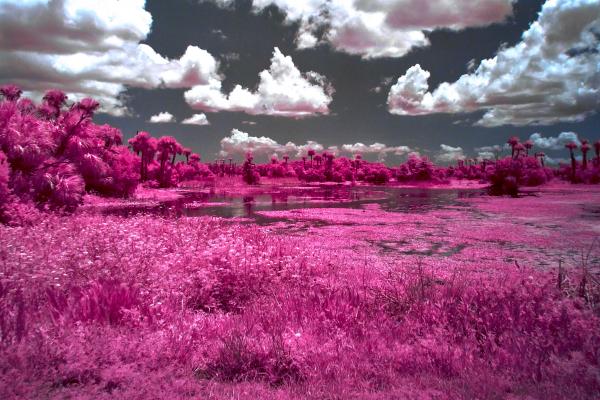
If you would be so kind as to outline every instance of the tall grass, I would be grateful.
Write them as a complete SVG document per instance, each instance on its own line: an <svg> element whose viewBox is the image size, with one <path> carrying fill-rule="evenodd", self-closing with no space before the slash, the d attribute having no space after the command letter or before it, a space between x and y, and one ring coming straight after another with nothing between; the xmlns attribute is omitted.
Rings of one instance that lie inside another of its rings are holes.
<svg viewBox="0 0 600 400"><path fill-rule="evenodd" d="M456 270L449 257L447 265L367 265L368 280L357 265L347 265L334 255L311 250L309 238L283 238L257 226L229 223L214 218L163 219L148 215L129 218L78 215L70 217L46 217L41 223L22 227L0 227L0 397L5 398L361 398L549 398L597 398L600 393L600 324L589 303L571 290L577 271L570 270L559 288L555 271L542 272L524 267L490 271L483 267L476 271Z"/></svg>

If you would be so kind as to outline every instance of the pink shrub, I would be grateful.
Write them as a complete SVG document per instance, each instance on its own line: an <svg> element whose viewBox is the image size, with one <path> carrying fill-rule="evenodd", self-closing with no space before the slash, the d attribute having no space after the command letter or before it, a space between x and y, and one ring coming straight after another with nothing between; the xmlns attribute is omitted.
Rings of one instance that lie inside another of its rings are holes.
<svg viewBox="0 0 600 400"><path fill-rule="evenodd" d="M39 170L32 176L31 181L32 188L30 192L34 201L47 207L52 210L74 211L82 201L85 190L84 181L74 168L68 164L62 164L57 162Z"/></svg>
<svg viewBox="0 0 600 400"><path fill-rule="evenodd" d="M5 154L0 150L0 223L6 223L6 216L5 214L9 206L10 199L11 195L10 190L8 185L9 179L9 172L8 163Z"/></svg>
<svg viewBox="0 0 600 400"><path fill-rule="evenodd" d="M0 227L0 263L3 278L0 283L0 363L4 376L0 391L4 398L76 395L86 397L119 396L145 392L159 380L155 395L166 396L176 378L191 383L196 396L207 394L200 388L222 382L235 385L252 382L271 396L276 389L286 398L302 397L309 386L317 399L335 394L376 393L384 397L406 385L419 393L436 388L448 394L448 398L501 397L508 389L536 397L556 399L567 396L592 399L598 392L599 321L578 298L570 299L556 288L555 275L527 268L487 269L454 272L443 261L434 269L417 264L372 264L363 276L357 263L309 248L311 237L283 238L257 226L233 224L211 218L168 220L147 216L124 219L112 217L77 215L68 217L45 217L40 223L18 228Z"/></svg>
<svg viewBox="0 0 600 400"><path fill-rule="evenodd" d="M14 87L3 88L5 100L0 102L0 149L5 153L8 164L8 186L23 204L33 202L42 209L73 211L81 201L83 189L105 195L126 196L133 193L140 177L134 172L138 164L137 157L132 155L121 145L122 137L120 130L107 125L95 125L92 121L93 114L100 104L94 100L87 98L66 108L67 95L57 90L51 90L44 97L43 104L36 110L32 102L27 99L18 99L19 90ZM29 206L21 207L15 202L11 202L15 215L25 213Z"/></svg>
<svg viewBox="0 0 600 400"><path fill-rule="evenodd" d="M73 288L67 294L55 289L47 289L48 305L49 311L55 324L72 324L79 321L89 323L93 322L106 323L113 325L118 324L123 321L126 311L140 306L140 301L137 289L114 281L100 281L91 284L84 288Z"/></svg>
<svg viewBox="0 0 600 400"><path fill-rule="evenodd" d="M253 162L253 157L251 153L246 154L246 159L242 167L242 177L244 181L248 184L253 185L258 184L260 180L260 175L258 171L257 171Z"/></svg>

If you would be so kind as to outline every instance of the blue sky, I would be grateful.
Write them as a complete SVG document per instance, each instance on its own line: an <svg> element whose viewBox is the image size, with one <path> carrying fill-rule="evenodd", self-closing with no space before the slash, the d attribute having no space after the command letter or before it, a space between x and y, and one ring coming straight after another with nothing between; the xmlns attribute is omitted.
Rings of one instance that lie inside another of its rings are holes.
<svg viewBox="0 0 600 400"><path fill-rule="evenodd" d="M48 88L63 88L73 100L90 95L103 103L103 112L95 120L120 127L127 138L144 129L155 135L172 135L208 160L226 155L239 156L252 147L260 158L274 153L296 155L310 147L329 149L345 154L361 152L368 158L397 163L413 150L442 162L485 154L485 147L503 143L513 134L525 140L533 134L538 147L554 158L565 157L561 148L573 132L592 141L600 139L600 91L600 0L537 1L533 0L376 0L318 1L266 0L242 1L142 0L93 2L80 0L0 0L0 82L18 84L36 99Z"/></svg>

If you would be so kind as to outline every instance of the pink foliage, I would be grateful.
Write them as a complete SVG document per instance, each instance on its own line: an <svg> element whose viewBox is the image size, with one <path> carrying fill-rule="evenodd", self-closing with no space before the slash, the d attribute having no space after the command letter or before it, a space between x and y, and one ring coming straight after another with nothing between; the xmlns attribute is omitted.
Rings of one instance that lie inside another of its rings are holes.
<svg viewBox="0 0 600 400"><path fill-rule="evenodd" d="M5 101L0 102L0 148L6 155L9 179L9 190L22 202L36 204L39 208L56 210L73 211L81 201L85 190L107 195L125 196L132 193L140 178L134 173L134 167L137 163L136 157L131 156L121 144L122 136L119 130L108 125L98 126L92 122L93 113L100 106L94 99L84 99L68 108L64 108L67 98L63 92L55 90L49 91L44 97L44 103L37 114L26 98L15 102L15 96L11 95L14 91L4 90ZM11 203L16 207L16 202Z"/></svg>
<svg viewBox="0 0 600 400"><path fill-rule="evenodd" d="M501 398L509 389L536 398L594 398L600 389L597 379L600 323L585 305L556 287L554 275L536 269L494 265L461 271L443 262L436 267L418 262L386 264L373 259L362 273L360 263L310 245L316 237L284 238L263 227L228 223L214 218L170 220L144 216L129 219L78 215L67 217L46 217L40 223L20 228L0 227L2 281L0 286L1 370L0 394L3 398L72 397L207 397L216 385L256 385L260 398L323 398L377 393L382 399L411 389L427 399L430 389L446 394L444 398ZM338 235L338 226L321 240L327 247Z"/></svg>

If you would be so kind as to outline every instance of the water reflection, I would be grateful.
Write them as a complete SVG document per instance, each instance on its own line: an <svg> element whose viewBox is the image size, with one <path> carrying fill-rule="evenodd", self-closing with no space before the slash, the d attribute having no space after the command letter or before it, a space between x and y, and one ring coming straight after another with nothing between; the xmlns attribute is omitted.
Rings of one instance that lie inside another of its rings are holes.
<svg viewBox="0 0 600 400"><path fill-rule="evenodd" d="M196 216L243 217L257 218L255 213L259 211L283 211L301 208L359 208L369 204L377 204L383 211L410 213L465 206L461 200L486 194L483 189L438 189L416 188L327 186L323 187L292 187L279 186L275 187L259 187L260 191L254 194L219 193L211 190L185 191L180 199L145 205L126 205L103 210L102 213L125 216L147 213L165 216Z"/></svg>

